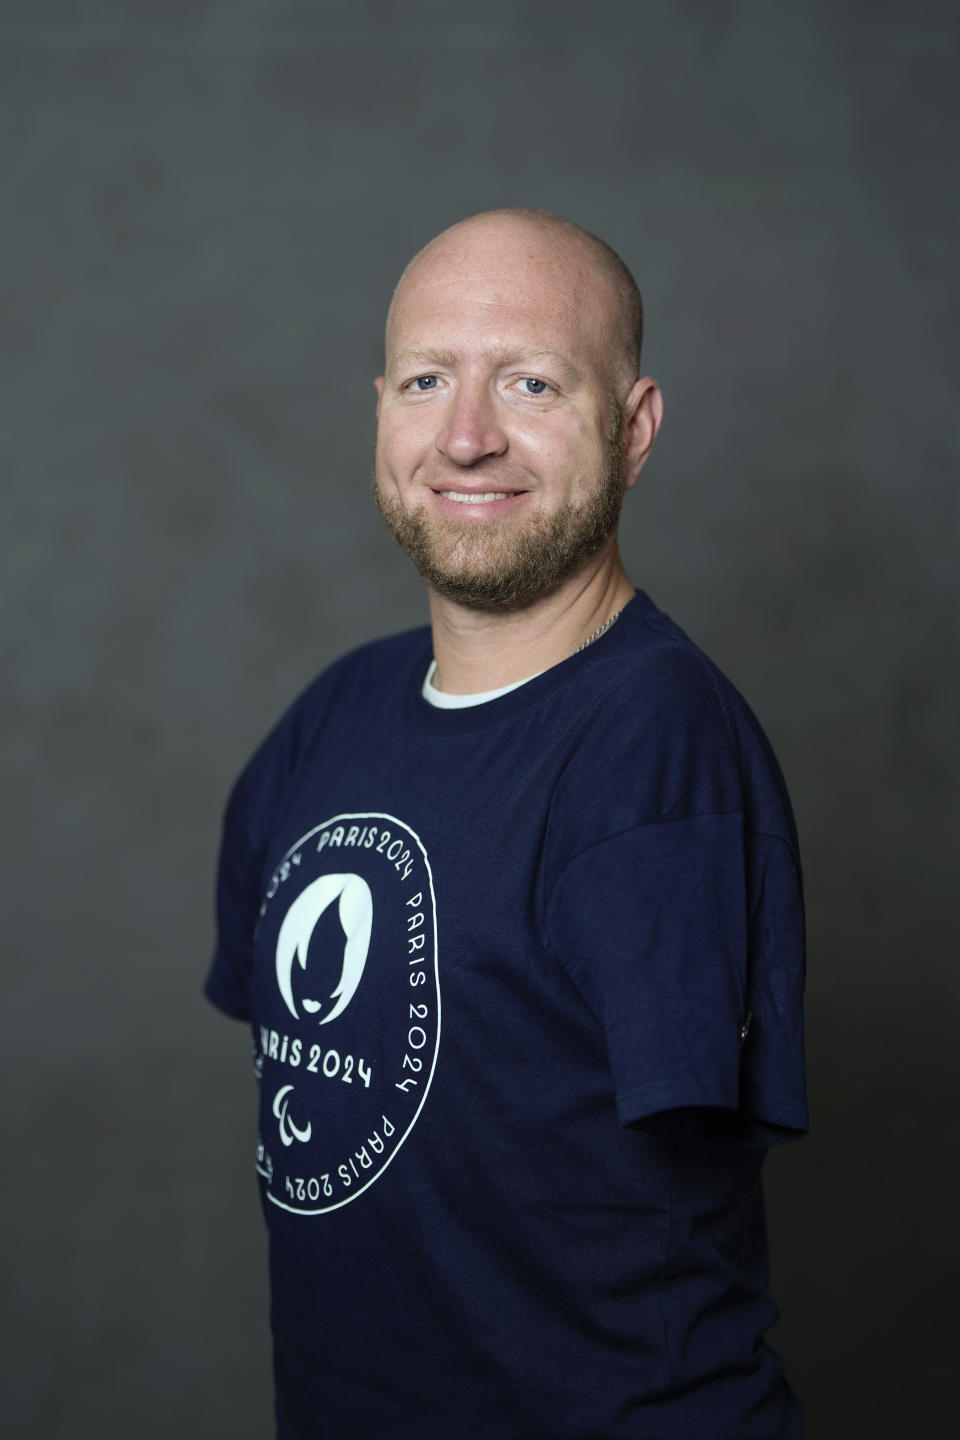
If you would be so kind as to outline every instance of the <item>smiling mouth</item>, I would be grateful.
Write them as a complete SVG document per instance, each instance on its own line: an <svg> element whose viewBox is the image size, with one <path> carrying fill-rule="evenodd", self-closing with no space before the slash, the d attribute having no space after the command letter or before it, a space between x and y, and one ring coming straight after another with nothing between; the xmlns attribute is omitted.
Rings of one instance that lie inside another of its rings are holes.
<svg viewBox="0 0 960 1440"><path fill-rule="evenodd" d="M484 493L451 491L435 491L443 498L466 504L484 504L508 498L518 492L482 492Z"/></svg>

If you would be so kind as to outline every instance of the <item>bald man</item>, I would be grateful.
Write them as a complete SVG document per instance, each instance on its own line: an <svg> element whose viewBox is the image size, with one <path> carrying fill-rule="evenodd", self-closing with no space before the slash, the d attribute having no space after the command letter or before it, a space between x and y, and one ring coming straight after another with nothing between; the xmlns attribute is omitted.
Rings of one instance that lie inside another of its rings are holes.
<svg viewBox="0 0 960 1440"><path fill-rule="evenodd" d="M222 1010L251 1023L261 1105L256 1158L269 1230L278 1439L428 1440L770 1440L801 1435L801 1410L763 1336L777 1314L768 1294L760 1173L765 1149L806 1129L802 1042L803 921L796 837L781 773L754 716L710 660L627 578L616 543L621 503L649 455L663 415L659 387L639 374L642 309L634 279L605 243L561 218L523 209L477 215L440 234L406 267L390 308L379 397L374 493L381 516L426 581L431 626L375 643L338 661L299 697L239 777L226 812L218 890L219 944L206 992Z"/></svg>

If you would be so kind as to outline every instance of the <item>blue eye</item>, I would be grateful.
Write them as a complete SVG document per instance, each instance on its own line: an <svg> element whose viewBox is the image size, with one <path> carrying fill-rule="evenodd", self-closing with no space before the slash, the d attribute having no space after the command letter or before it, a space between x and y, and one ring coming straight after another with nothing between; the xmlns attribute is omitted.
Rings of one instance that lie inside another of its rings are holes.
<svg viewBox="0 0 960 1440"><path fill-rule="evenodd" d="M526 393L533 395L541 395L547 391L547 384L542 380L531 377L525 377L522 383L526 388Z"/></svg>
<svg viewBox="0 0 960 1440"><path fill-rule="evenodd" d="M422 393L437 388L438 378L436 375L426 375L417 377L413 383L414 388Z"/></svg>

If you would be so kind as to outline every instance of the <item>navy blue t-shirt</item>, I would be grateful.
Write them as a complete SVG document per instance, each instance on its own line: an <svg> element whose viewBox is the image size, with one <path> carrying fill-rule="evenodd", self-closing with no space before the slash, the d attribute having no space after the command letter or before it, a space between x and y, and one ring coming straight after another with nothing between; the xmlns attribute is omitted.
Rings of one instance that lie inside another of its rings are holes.
<svg viewBox="0 0 960 1440"><path fill-rule="evenodd" d="M261 1096L257 1162L269 1231L278 1437L288 1440L354 1435L367 1440L772 1440L801 1434L800 1409L762 1335L777 1315L768 1294L760 1171L764 1147L806 1129L802 1039L803 929L800 872L789 802L772 750L742 698L678 627L640 593L596 644L500 698L470 709L436 710L420 694L432 647L426 628L367 646L330 667L296 702L242 773L227 807L218 890L219 943L206 993L226 1013L250 1021Z"/></svg>

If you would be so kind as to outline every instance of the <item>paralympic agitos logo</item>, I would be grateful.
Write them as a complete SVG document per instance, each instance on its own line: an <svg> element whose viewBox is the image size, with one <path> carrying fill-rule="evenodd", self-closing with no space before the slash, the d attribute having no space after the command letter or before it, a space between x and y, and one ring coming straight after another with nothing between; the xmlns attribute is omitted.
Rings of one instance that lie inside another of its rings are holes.
<svg viewBox="0 0 960 1440"><path fill-rule="evenodd" d="M254 1062L261 1084L261 1121L256 1161L270 1202L295 1213L318 1215L354 1200L381 1176L405 1142L426 1100L436 1063L441 1026L434 885L427 853L417 834L390 814L368 813L338 814L309 831L288 850L270 880L259 915L254 982Z"/></svg>

